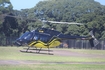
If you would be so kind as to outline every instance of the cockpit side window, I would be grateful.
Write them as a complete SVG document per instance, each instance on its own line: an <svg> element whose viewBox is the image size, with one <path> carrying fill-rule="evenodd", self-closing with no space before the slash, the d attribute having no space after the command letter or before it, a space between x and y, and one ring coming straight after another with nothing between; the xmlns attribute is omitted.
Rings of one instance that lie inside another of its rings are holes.
<svg viewBox="0 0 105 70"><path fill-rule="evenodd" d="M39 40L39 34L35 33L33 39L34 40Z"/></svg>
<svg viewBox="0 0 105 70"><path fill-rule="evenodd" d="M39 39L39 36L33 36L35 37L32 39L37 40Z"/></svg>

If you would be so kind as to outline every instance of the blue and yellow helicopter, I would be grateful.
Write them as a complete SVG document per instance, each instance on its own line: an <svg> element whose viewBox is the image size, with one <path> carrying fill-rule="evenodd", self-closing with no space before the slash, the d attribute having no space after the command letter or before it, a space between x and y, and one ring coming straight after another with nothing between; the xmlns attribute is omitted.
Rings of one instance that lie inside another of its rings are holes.
<svg viewBox="0 0 105 70"><path fill-rule="evenodd" d="M88 40L89 40L91 46L93 47L97 45L99 43L97 39L94 37L93 32L94 31L90 31L90 36L73 36L61 33L61 32L51 29L45 28L38 28L38 29L28 32L25 33L16 40L15 44L16 44L20 46L24 45L22 44L27 44L28 46L28 48L26 50L27 53L30 48L31 47L35 47L36 49L37 51L38 49L38 54L42 49L43 48L48 48L48 52L50 52L50 48L53 48L59 46L61 44L62 40L73 39ZM50 23L66 24L71 24L82 25L84 24L78 23L70 22L72 23L67 22L63 22L49 21L44 21Z"/></svg>

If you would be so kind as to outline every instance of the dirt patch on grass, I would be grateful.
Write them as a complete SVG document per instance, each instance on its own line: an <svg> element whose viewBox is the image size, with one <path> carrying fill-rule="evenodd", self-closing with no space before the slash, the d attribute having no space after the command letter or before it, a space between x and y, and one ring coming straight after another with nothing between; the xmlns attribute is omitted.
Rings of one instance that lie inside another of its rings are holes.
<svg viewBox="0 0 105 70"><path fill-rule="evenodd" d="M105 55L97 54L90 54L92 53L88 54L90 53L79 52L67 50L54 50L53 54L54 52L54 55L61 56L76 57L92 57L90 58L94 57L92 58L99 57L105 58Z"/></svg>

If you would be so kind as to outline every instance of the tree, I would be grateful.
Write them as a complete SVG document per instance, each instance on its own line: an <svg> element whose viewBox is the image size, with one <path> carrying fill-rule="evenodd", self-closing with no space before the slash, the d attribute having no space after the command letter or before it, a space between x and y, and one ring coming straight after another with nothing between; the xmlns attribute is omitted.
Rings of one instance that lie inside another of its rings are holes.
<svg viewBox="0 0 105 70"><path fill-rule="evenodd" d="M6 37L14 36L14 30L18 28L18 23L16 19L16 18L8 16L7 16L3 19L5 19L3 23L3 31ZM11 12L9 15L14 16Z"/></svg>
<svg viewBox="0 0 105 70"><path fill-rule="evenodd" d="M13 9L13 7L10 1L11 0L0 0L0 13L10 13Z"/></svg>

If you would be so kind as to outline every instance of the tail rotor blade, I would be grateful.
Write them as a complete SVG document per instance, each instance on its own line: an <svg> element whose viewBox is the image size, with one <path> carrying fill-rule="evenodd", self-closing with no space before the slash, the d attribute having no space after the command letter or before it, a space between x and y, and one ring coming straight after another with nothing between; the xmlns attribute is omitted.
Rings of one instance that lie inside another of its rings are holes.
<svg viewBox="0 0 105 70"><path fill-rule="evenodd" d="M100 43L99 42L95 37L93 41L95 47L96 46Z"/></svg>

